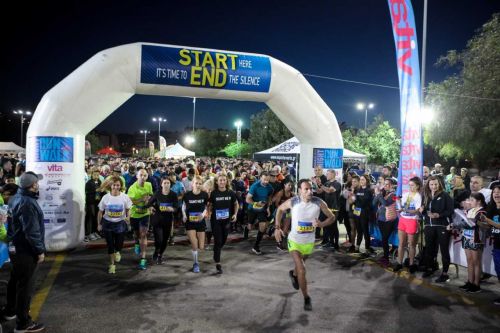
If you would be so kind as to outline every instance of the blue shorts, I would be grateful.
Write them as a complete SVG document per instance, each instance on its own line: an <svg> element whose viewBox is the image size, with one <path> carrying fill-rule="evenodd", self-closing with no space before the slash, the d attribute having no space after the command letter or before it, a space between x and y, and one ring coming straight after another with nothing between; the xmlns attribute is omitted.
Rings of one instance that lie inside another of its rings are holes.
<svg viewBox="0 0 500 333"><path fill-rule="evenodd" d="M139 218L132 218L131 216L130 221L131 227L133 231L138 231L141 229L148 229L149 227L149 215Z"/></svg>

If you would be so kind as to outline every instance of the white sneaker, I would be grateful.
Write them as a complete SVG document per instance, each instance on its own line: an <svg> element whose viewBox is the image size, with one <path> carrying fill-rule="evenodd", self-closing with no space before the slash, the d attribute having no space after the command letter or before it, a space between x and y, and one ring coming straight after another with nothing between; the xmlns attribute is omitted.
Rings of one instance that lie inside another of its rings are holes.
<svg viewBox="0 0 500 333"><path fill-rule="evenodd" d="M85 236L83 242L88 243L90 240L88 236Z"/></svg>
<svg viewBox="0 0 500 333"><path fill-rule="evenodd" d="M91 233L93 234L90 234L88 238L89 238L90 241L94 241L98 239L96 238L95 234Z"/></svg>
<svg viewBox="0 0 500 333"><path fill-rule="evenodd" d="M94 235L96 238L97 239L101 239L102 238L99 233L95 232L97 233L94 233Z"/></svg>

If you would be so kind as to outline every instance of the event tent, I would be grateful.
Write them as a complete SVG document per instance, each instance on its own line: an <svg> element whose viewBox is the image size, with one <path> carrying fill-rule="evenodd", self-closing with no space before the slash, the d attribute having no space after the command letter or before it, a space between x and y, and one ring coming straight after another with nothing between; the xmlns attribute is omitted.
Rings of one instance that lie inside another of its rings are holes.
<svg viewBox="0 0 500 333"><path fill-rule="evenodd" d="M106 147L96 152L99 155L119 155L120 153L114 150L114 149L110 147Z"/></svg>
<svg viewBox="0 0 500 333"><path fill-rule="evenodd" d="M24 152L25 150L25 149L12 142L0 142L0 153L5 153Z"/></svg>
<svg viewBox="0 0 500 333"><path fill-rule="evenodd" d="M274 160L295 162L300 154L300 143L296 137L292 137L292 138L273 147L263 151L254 154L254 159L258 161L269 160ZM367 156L359 153L353 152L349 150L344 148L343 161L351 163L353 162L366 163L367 159Z"/></svg>
<svg viewBox="0 0 500 333"><path fill-rule="evenodd" d="M195 153L185 148L177 142L173 147L169 148L166 149L165 153L165 157L168 158L182 158L190 156L195 156Z"/></svg>

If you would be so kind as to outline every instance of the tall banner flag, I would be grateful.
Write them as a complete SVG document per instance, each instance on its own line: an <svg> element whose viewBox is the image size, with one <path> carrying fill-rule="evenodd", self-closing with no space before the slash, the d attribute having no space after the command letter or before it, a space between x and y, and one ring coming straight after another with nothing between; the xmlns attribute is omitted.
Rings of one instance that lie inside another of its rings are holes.
<svg viewBox="0 0 500 333"><path fill-rule="evenodd" d="M87 139L85 142L85 155L86 157L90 157L91 153L91 144Z"/></svg>
<svg viewBox="0 0 500 333"><path fill-rule="evenodd" d="M388 0L392 23L392 27L396 49L396 55L400 89L401 127L401 147L399 164L398 185L398 195L402 195L402 193L409 191L409 180L413 177L417 176L422 178L423 164L423 151L421 118L421 103L420 99L421 87L416 29L413 10L410 0Z"/></svg>
<svg viewBox="0 0 500 333"><path fill-rule="evenodd" d="M150 141L149 142L149 151L150 157L153 157L154 155L154 142Z"/></svg>
<svg viewBox="0 0 500 333"><path fill-rule="evenodd" d="M160 136L159 142L160 146L159 148L160 152L164 152L166 150L166 146L167 147L165 138L162 136Z"/></svg>

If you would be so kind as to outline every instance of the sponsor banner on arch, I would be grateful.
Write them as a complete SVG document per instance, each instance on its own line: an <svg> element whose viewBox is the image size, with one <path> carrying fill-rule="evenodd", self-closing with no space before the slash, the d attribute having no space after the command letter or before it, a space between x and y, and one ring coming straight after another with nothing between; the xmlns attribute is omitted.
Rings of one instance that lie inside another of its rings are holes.
<svg viewBox="0 0 500 333"><path fill-rule="evenodd" d="M141 83L219 89L269 93L271 78L271 65L269 57L243 54L233 52L202 50L191 48L182 48L151 45L142 45L141 74Z"/></svg>

